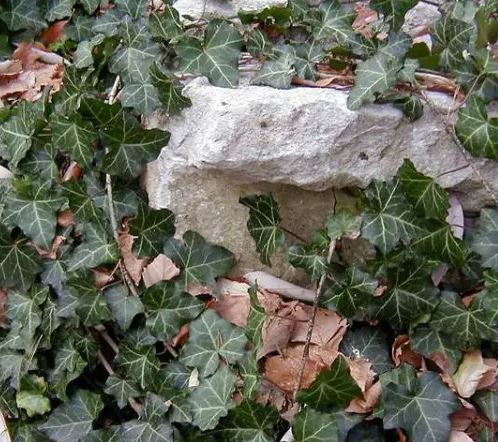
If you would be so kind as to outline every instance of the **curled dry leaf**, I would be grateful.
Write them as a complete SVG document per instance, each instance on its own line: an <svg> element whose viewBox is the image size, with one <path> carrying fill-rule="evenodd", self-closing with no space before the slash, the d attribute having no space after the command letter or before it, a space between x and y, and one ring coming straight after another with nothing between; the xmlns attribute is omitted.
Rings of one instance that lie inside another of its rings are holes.
<svg viewBox="0 0 498 442"><path fill-rule="evenodd" d="M55 22L51 25L42 33L40 38L44 44L48 46L55 42L64 39L64 29L69 20L62 20Z"/></svg>
<svg viewBox="0 0 498 442"><path fill-rule="evenodd" d="M160 254L149 264L143 268L143 272L142 275L145 286L149 287L161 281L168 281L174 278L180 274L180 270L174 263L170 258L163 254ZM146 261L145 259L140 261Z"/></svg>
<svg viewBox="0 0 498 442"><path fill-rule="evenodd" d="M82 175L82 169L79 165L79 164L74 161L72 161L69 165L65 170L63 175L60 180L64 183L72 180L76 180L76 181L80 179Z"/></svg>
<svg viewBox="0 0 498 442"><path fill-rule="evenodd" d="M492 368L484 363L480 349L465 353L462 361L453 377L453 381L456 389L459 395L464 398L470 398L476 391L479 384L485 373L492 370Z"/></svg>
<svg viewBox="0 0 498 442"><path fill-rule="evenodd" d="M251 285L257 284L260 289L264 289L270 292L275 293L288 298L309 302L313 301L315 294L313 290L306 289L278 278L265 272L258 271L246 274L244 277Z"/></svg>
<svg viewBox="0 0 498 442"><path fill-rule="evenodd" d="M379 400L382 393L382 386L380 381L377 381L367 389L363 394L363 398L355 398L351 401L346 410L347 412L358 413L369 413L373 411L377 404Z"/></svg>
<svg viewBox="0 0 498 442"><path fill-rule="evenodd" d="M133 245L135 238L134 236L128 233L124 232L119 235L119 246L123 258L123 262L125 267L128 272L134 283L138 285L142 277L142 272L144 268L147 263L147 259L140 259L135 256L132 251Z"/></svg>
<svg viewBox="0 0 498 442"><path fill-rule="evenodd" d="M463 407L458 410L452 414L451 419L451 429L454 431L466 431L478 417L478 413L474 406L466 401L462 401Z"/></svg>
<svg viewBox="0 0 498 442"><path fill-rule="evenodd" d="M278 316L270 316L267 318L263 327L262 336L262 346L258 349L257 356L258 360L273 352L277 352L281 354L286 347L290 340L296 324L295 319L291 317L294 308L291 304L278 311Z"/></svg>
<svg viewBox="0 0 498 442"><path fill-rule="evenodd" d="M422 355L416 352L411 349L410 340L407 335L399 335L394 341L392 348L392 357L394 362L397 367L404 363L407 363L413 366L417 369L425 368L425 364Z"/></svg>
<svg viewBox="0 0 498 442"><path fill-rule="evenodd" d="M56 54L47 50L42 44L31 42L22 42L12 55L8 68L6 73L0 74L0 98L16 99L14 100L22 99L30 101L35 101L41 97L43 88L50 87L50 95L60 90L62 86L62 81L64 74L64 62L63 58Z"/></svg>
<svg viewBox="0 0 498 442"><path fill-rule="evenodd" d="M498 390L498 360L490 358L485 358L483 359L485 366L489 367L487 372L485 372L478 385L476 390Z"/></svg>
<svg viewBox="0 0 498 442"><path fill-rule="evenodd" d="M373 370L371 362L367 360L362 358L356 359L348 359L348 363L351 375L358 385L363 393L364 393L373 385L376 374Z"/></svg>
<svg viewBox="0 0 498 442"><path fill-rule="evenodd" d="M95 280L95 284L98 289L101 289L108 285L114 281L114 272L109 270L109 269L102 267L98 267L91 270L94 276Z"/></svg>
<svg viewBox="0 0 498 442"><path fill-rule="evenodd" d="M179 332L169 341L169 344L174 348L183 346L187 341L189 336L189 328L188 324L184 324L181 328Z"/></svg>

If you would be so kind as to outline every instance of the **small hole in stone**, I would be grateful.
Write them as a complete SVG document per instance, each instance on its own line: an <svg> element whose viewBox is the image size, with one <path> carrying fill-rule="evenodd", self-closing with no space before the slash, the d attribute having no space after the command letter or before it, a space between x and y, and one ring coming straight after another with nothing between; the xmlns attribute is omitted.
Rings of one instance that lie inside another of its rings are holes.
<svg viewBox="0 0 498 442"><path fill-rule="evenodd" d="M223 101L220 103L224 106L228 105L228 103Z"/></svg>
<svg viewBox="0 0 498 442"><path fill-rule="evenodd" d="M268 123L265 121L261 121L260 123L260 127L262 128L266 128L268 127Z"/></svg>
<svg viewBox="0 0 498 442"><path fill-rule="evenodd" d="M359 154L359 158L362 160L367 160L369 159L368 155L364 152L362 152Z"/></svg>

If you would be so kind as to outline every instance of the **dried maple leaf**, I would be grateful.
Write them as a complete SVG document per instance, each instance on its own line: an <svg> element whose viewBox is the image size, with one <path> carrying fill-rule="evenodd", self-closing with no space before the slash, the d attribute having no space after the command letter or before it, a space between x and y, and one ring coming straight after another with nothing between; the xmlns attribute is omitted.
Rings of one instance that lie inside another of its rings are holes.
<svg viewBox="0 0 498 442"><path fill-rule="evenodd" d="M149 287L161 281L168 281L174 278L180 274L180 270L170 258L163 254L160 254L151 262L143 269L142 275L145 286Z"/></svg>

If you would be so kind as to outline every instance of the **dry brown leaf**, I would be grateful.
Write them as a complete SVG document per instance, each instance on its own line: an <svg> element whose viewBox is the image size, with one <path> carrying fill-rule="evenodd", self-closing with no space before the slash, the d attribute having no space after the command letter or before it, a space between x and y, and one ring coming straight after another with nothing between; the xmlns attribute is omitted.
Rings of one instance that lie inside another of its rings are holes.
<svg viewBox="0 0 498 442"><path fill-rule="evenodd" d="M134 283L138 285L140 283L142 276L142 272L148 260L146 259L140 259L135 256L132 251L134 241L136 237L126 232L124 232L119 235L119 246L123 259L123 263Z"/></svg>
<svg viewBox="0 0 498 442"><path fill-rule="evenodd" d="M64 183L68 181L75 180L77 180L76 181L80 179L82 175L82 170L80 166L75 161L71 161L69 165L65 170L63 175L60 180Z"/></svg>
<svg viewBox="0 0 498 442"><path fill-rule="evenodd" d="M211 307L224 319L239 327L246 327L248 317L250 310L250 301L248 296L243 294L223 294Z"/></svg>
<svg viewBox="0 0 498 442"><path fill-rule="evenodd" d="M362 358L356 359L348 359L348 363L350 371L351 376L356 382L360 388L363 393L373 385L376 374L372 368L372 363L367 360Z"/></svg>
<svg viewBox="0 0 498 442"><path fill-rule="evenodd" d="M163 254L160 254L149 264L143 269L142 275L145 286L149 287L161 281L168 281L174 278L180 274L180 270L170 258Z"/></svg>
<svg viewBox="0 0 498 442"><path fill-rule="evenodd" d="M0 288L0 327L4 327L6 325L5 318L6 320L5 311L6 306L8 291L4 288Z"/></svg>
<svg viewBox="0 0 498 442"><path fill-rule="evenodd" d="M392 357L396 367L400 366L403 363L407 363L413 366L418 369L422 368L424 365L423 356L411 349L410 340L407 335L401 335L395 338L392 348Z"/></svg>
<svg viewBox="0 0 498 442"><path fill-rule="evenodd" d="M94 276L95 280L95 284L98 289L101 289L114 281L114 275L113 271L103 267L92 268L91 270Z"/></svg>
<svg viewBox="0 0 498 442"><path fill-rule="evenodd" d="M262 346L258 349L257 356L258 360L271 353L276 352L281 353L290 341L296 323L294 319L289 317L293 310L293 305L288 305L278 312L278 316L269 316L266 320L262 332Z"/></svg>
<svg viewBox="0 0 498 442"><path fill-rule="evenodd" d="M464 432L460 431L451 431L450 435L449 442L473 442L473 439Z"/></svg>
<svg viewBox="0 0 498 442"><path fill-rule="evenodd" d="M284 391L291 393L295 390L298 380L303 356L304 344L292 345L282 350L281 354L268 357L265 362L264 369L264 377L279 388ZM311 386L320 372L328 368L330 364L328 365L316 355L316 346L312 345L310 348L310 356L306 362L301 388L305 389Z"/></svg>
<svg viewBox="0 0 498 442"><path fill-rule="evenodd" d="M293 402L291 398L283 391L266 379L263 379L261 383L261 387L258 392L255 401L263 405L273 405L279 412L281 417L291 422L295 415L299 410L299 404Z"/></svg>
<svg viewBox="0 0 498 442"><path fill-rule="evenodd" d="M187 286L187 292L191 294L193 296L214 296L214 292L213 287L207 286L202 285L198 283L192 283Z"/></svg>
<svg viewBox="0 0 498 442"><path fill-rule="evenodd" d="M486 389L497 390L498 374L498 360L489 358L483 358L484 363L488 368L479 382L476 390L488 390Z"/></svg>
<svg viewBox="0 0 498 442"><path fill-rule="evenodd" d="M476 351L467 352L453 377L454 384L459 395L464 398L470 398L476 391L478 385L486 372L490 370L490 367L485 364L480 350L474 350Z"/></svg>
<svg viewBox="0 0 498 442"><path fill-rule="evenodd" d="M40 38L44 44L48 46L55 42L64 39L64 28L66 24L67 24L69 20L62 20L55 22L51 25L42 33Z"/></svg>
<svg viewBox="0 0 498 442"><path fill-rule="evenodd" d="M451 429L455 431L466 431L470 427L474 420L478 418L479 415L474 406L466 401L461 401L464 407L459 409L451 415Z"/></svg>
<svg viewBox="0 0 498 442"><path fill-rule="evenodd" d="M179 331L169 342L170 345L175 348L183 345L187 342L189 335L189 329L188 324L184 324Z"/></svg>
<svg viewBox="0 0 498 442"><path fill-rule="evenodd" d="M58 213L57 219L57 223L62 227L66 227L77 224L76 223L76 219L74 213L69 209L68 209Z"/></svg>
<svg viewBox="0 0 498 442"><path fill-rule="evenodd" d="M350 403L345 411L349 412L358 413L369 413L373 411L377 404L379 400L382 393L382 386L380 381L377 381L367 389L364 393L363 398L354 398Z"/></svg>
<svg viewBox="0 0 498 442"><path fill-rule="evenodd" d="M373 24L379 19L377 12L369 8L368 2L359 2L355 4L355 11L357 15L352 25L353 30L361 34L367 39L371 39L374 37L374 33Z"/></svg>
<svg viewBox="0 0 498 442"><path fill-rule="evenodd" d="M0 166L0 180L8 179L12 178L13 174L6 168L2 166Z"/></svg>

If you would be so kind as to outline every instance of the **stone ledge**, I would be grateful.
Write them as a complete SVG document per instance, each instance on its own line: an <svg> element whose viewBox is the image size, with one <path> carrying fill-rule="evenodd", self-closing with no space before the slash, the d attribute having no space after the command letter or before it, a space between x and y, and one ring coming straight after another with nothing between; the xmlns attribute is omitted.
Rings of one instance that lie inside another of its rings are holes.
<svg viewBox="0 0 498 442"><path fill-rule="evenodd" d="M465 167L466 161L460 149L452 140L439 117L426 107L424 116L412 124L390 105L366 106L356 113L346 108L347 93L332 89L298 88L283 90L254 86L226 89L212 86L204 79L195 79L183 91L192 101L192 106L165 122L156 121L151 124L172 132L169 145L149 167L146 184L152 207L169 207L177 214L180 233L188 229L197 230L211 241L223 244L241 257L240 272L264 270L254 250L254 244L246 229L247 209L238 203L239 197L254 193L273 192L281 204L282 216L288 228L309 239L314 231L323 226L333 208L333 188L365 187L374 179L391 179L405 158L410 158L421 171L432 176L439 176L438 183L456 193L466 210L476 210L495 201L472 167ZM472 162L479 169L494 193L498 195L498 167L495 161L477 159ZM292 281L300 281L303 275L286 265L284 256L278 255L272 273ZM442 110L452 105L451 98L441 94L431 94L430 99ZM342 204L352 204L346 194L338 192Z"/></svg>

